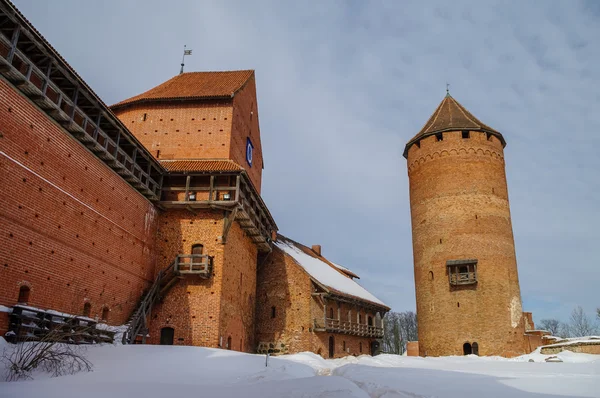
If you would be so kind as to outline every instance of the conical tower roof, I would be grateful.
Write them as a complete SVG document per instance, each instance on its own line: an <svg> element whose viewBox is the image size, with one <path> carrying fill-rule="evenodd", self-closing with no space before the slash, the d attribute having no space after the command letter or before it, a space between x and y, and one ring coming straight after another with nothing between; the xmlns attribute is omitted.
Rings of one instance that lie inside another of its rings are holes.
<svg viewBox="0 0 600 398"><path fill-rule="evenodd" d="M504 147L506 143L501 133L483 123L474 116L463 106L451 96L447 94L418 134L411 139L406 145L404 152L404 157L407 157L409 148L415 143L423 138L439 133L447 131L458 131L462 130L477 131L483 131L495 135L502 143Z"/></svg>

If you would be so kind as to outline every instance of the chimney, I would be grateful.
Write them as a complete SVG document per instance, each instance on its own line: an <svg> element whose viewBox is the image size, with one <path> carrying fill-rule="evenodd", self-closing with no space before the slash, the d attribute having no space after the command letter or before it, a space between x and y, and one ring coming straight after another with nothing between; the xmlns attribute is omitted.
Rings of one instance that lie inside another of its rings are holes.
<svg viewBox="0 0 600 398"><path fill-rule="evenodd" d="M321 245L312 245L312 251L319 256L321 256Z"/></svg>

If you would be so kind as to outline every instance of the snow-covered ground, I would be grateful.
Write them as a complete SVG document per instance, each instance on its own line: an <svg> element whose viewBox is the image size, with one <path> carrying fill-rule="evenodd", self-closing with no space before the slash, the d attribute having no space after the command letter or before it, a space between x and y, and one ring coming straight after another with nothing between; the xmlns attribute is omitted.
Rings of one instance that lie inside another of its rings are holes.
<svg viewBox="0 0 600 398"><path fill-rule="evenodd" d="M545 396L600 397L600 356L564 352L558 355L564 362L550 363L543 361L547 356L536 353L513 359L494 357L463 357L419 358L390 355L351 357L334 360L324 360L311 352L270 358L269 366L265 368L265 356L246 354L223 350L194 347L135 345L104 345L87 348L87 357L94 365L93 372L53 378L38 372L34 380L15 382L0 382L0 397L63 398L77 397L102 398L139 397L143 398L176 397L376 397L384 398L399 397L482 397L537 398ZM0 337L0 346L11 348Z"/></svg>

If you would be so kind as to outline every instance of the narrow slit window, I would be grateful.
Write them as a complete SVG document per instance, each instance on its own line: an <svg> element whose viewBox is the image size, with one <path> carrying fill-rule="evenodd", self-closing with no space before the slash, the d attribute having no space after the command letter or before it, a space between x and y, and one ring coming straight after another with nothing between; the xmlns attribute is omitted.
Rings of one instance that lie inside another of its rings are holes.
<svg viewBox="0 0 600 398"><path fill-rule="evenodd" d="M466 130L463 130L462 133L462 138L465 139L471 138L470 137L470 132Z"/></svg>
<svg viewBox="0 0 600 398"><path fill-rule="evenodd" d="M273 320L276 316L276 308L277 307L273 306L271 308L271 317Z"/></svg>

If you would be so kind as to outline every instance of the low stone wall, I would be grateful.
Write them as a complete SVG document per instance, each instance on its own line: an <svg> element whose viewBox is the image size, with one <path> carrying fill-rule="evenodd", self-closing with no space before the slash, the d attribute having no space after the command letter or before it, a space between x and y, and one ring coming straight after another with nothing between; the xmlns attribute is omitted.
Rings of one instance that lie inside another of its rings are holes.
<svg viewBox="0 0 600 398"><path fill-rule="evenodd" d="M600 355L600 340L595 340L597 341L592 341L572 343L556 344L557 345L546 346L542 347L540 352L545 355L556 354L566 350L578 353L583 353Z"/></svg>

